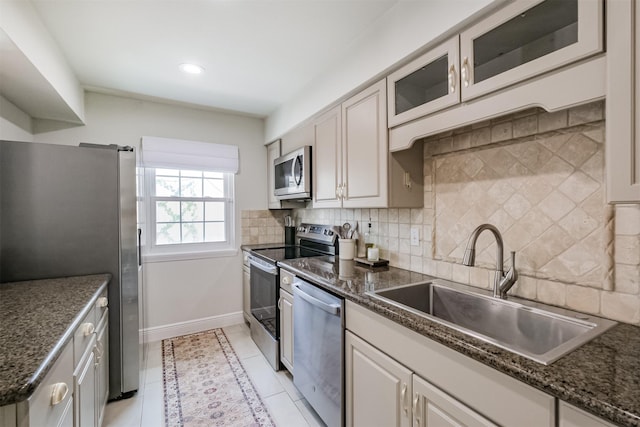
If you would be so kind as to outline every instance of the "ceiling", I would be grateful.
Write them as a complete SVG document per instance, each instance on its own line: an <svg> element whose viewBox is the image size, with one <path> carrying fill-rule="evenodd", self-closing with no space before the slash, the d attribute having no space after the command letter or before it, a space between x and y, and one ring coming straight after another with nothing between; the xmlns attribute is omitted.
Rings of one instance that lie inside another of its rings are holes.
<svg viewBox="0 0 640 427"><path fill-rule="evenodd" d="M401 0L31 0L47 29L58 45L83 87L94 90L158 98L265 117L299 92L343 56L368 27ZM199 75L185 75L178 66L186 61L204 66L205 72Z"/></svg>

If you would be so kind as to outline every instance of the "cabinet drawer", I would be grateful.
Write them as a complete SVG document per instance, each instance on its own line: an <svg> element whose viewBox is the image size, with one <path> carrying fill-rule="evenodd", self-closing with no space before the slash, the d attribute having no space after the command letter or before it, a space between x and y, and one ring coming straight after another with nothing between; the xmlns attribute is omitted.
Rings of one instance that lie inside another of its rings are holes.
<svg viewBox="0 0 640 427"><path fill-rule="evenodd" d="M96 327L96 308L95 304L83 319L74 333L73 349L73 362L75 367L79 363L88 346L91 342L92 337L95 335Z"/></svg>
<svg viewBox="0 0 640 427"><path fill-rule="evenodd" d="M55 364L44 380L29 399L29 424L33 426L56 426L63 424L62 420L65 416L69 405L73 394L73 345L70 341L65 347Z"/></svg>

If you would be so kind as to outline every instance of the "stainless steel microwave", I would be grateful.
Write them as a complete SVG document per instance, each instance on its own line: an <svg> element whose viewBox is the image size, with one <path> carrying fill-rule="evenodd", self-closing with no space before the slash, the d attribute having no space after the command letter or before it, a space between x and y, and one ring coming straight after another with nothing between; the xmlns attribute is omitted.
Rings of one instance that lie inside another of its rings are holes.
<svg viewBox="0 0 640 427"><path fill-rule="evenodd" d="M305 146L296 150L274 160L274 180L275 184L274 193L279 200L311 199L311 146Z"/></svg>

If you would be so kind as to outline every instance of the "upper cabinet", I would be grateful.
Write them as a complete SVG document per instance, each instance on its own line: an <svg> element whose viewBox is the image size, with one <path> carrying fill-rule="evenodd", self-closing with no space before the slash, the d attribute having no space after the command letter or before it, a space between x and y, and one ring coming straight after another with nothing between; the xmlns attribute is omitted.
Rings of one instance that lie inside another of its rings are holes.
<svg viewBox="0 0 640 427"><path fill-rule="evenodd" d="M599 0L520 0L508 4L392 74L388 77L389 89L389 128L445 109L461 102L469 102L479 97L532 78L603 51L603 2ZM533 105L549 105L552 109L563 104L576 104L575 94L546 95L536 86L519 93L517 101L521 108ZM499 101L488 107L484 106L477 111L468 111L470 120L481 120L490 115L496 116L513 111L514 107L507 102ZM546 92L554 93L564 88L553 88L555 81L548 84ZM585 93L585 98L593 96L590 91ZM435 133L446 129L435 129Z"/></svg>
<svg viewBox="0 0 640 427"><path fill-rule="evenodd" d="M338 105L316 119L313 124L315 141L315 148L312 154L313 194L314 207L341 207L340 191L342 184L342 170L341 166L342 158L341 133L342 129L341 120L341 106Z"/></svg>
<svg viewBox="0 0 640 427"><path fill-rule="evenodd" d="M640 203L640 8L635 0L610 0L607 5L607 83L606 122L606 156L607 200L612 203Z"/></svg>
<svg viewBox="0 0 640 427"><path fill-rule="evenodd" d="M421 207L423 203L422 152L420 146L415 149L420 151L417 155L392 157L388 150L386 106L386 81L382 80L321 115L313 121L314 142L313 163L313 207L369 208L374 207Z"/></svg>
<svg viewBox="0 0 640 427"><path fill-rule="evenodd" d="M267 187L268 201L267 199L269 209L280 209L281 205L280 200L276 198L274 190L275 188L274 161L281 156L281 140L277 140L267 145L267 181L268 189Z"/></svg>
<svg viewBox="0 0 640 427"><path fill-rule="evenodd" d="M459 39L457 35L448 41L433 49L388 76L388 125L391 127L458 103L460 99L459 80Z"/></svg>
<svg viewBox="0 0 640 427"><path fill-rule="evenodd" d="M512 3L469 28L460 35L462 99L464 101L535 76L599 52L603 51L603 3L599 0L523 0Z"/></svg>

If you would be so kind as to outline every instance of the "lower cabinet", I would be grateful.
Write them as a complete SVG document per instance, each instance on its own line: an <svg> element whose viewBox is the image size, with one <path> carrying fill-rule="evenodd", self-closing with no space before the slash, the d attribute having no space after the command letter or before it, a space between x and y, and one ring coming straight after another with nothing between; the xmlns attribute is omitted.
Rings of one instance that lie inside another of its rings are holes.
<svg viewBox="0 0 640 427"><path fill-rule="evenodd" d="M403 426L482 426L555 427L557 422L555 398L440 344L350 301L346 301L345 362L346 425L350 427Z"/></svg>
<svg viewBox="0 0 640 427"><path fill-rule="evenodd" d="M96 380L95 357L94 347L95 345L95 337L91 342L91 348L88 349L74 372L74 393L76 405L74 424L77 426L88 427L96 426L96 390L97 384Z"/></svg>
<svg viewBox="0 0 640 427"><path fill-rule="evenodd" d="M450 396L420 377L413 375L413 416L415 426L430 427L434 426L451 427L465 426L470 427L496 427L496 425L454 398Z"/></svg>
<svg viewBox="0 0 640 427"><path fill-rule="evenodd" d="M559 404L559 427L614 427L614 425L593 415L574 407L573 406L561 401Z"/></svg>
<svg viewBox="0 0 640 427"><path fill-rule="evenodd" d="M104 313L103 320L98 328L96 344L96 396L97 426L102 425L109 392L109 381L108 358L109 352L108 329L108 313Z"/></svg>
<svg viewBox="0 0 640 427"><path fill-rule="evenodd" d="M347 330L345 334L345 364L346 426L403 426L410 427L412 423L411 403L412 389L412 372L394 360L368 344Z"/></svg>
<svg viewBox="0 0 640 427"><path fill-rule="evenodd" d="M280 298L279 302L281 331L280 332L280 355L282 364L293 374L293 366L294 362L293 357L293 304L294 302L292 294L280 288Z"/></svg>
<svg viewBox="0 0 640 427"><path fill-rule="evenodd" d="M486 427L495 425L454 398L443 392L404 366L348 331L345 335L346 395L346 426L417 426L421 427L468 426Z"/></svg>

